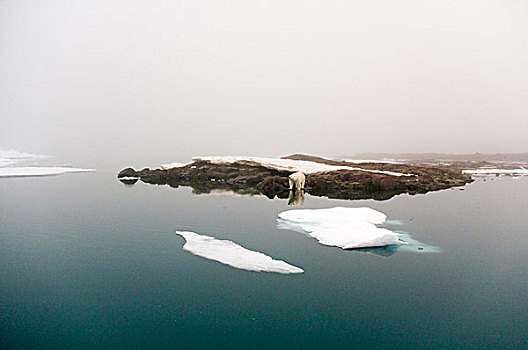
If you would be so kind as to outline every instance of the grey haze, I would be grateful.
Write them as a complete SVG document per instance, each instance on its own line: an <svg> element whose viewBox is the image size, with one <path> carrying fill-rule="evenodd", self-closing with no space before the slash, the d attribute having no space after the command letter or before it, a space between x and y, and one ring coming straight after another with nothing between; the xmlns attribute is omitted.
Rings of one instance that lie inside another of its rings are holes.
<svg viewBox="0 0 528 350"><path fill-rule="evenodd" d="M187 161L191 155L236 154L270 156L301 152L329 156L368 152L527 152L528 148L528 2L508 0L434 1L170 1L0 0L0 149L10 149L91 161L103 159L121 164L134 161Z"/></svg>

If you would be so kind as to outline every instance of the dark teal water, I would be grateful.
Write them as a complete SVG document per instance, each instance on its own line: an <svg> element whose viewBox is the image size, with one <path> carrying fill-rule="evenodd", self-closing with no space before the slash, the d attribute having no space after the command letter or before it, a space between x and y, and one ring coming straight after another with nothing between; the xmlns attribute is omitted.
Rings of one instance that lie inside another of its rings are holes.
<svg viewBox="0 0 528 350"><path fill-rule="evenodd" d="M480 180L461 191L457 189L416 196L400 196L388 201L339 201L308 197L303 208L318 208L338 206L368 206L386 213L389 219L403 221L397 228L410 233L413 238L441 248L441 253L423 254L399 251L389 257L323 246L302 234L277 229L275 220L279 212L290 209L285 201L256 197L194 196L188 188L176 189L139 183L130 188L117 181L113 172L100 171L92 174L73 174L55 177L0 179L0 349L125 348L291 348L323 348L416 349L431 348L522 349L528 347L528 178ZM247 248L260 251L305 269L302 275L284 275L243 271L195 256L183 250L184 239L174 234L175 230L189 230L233 241Z"/></svg>

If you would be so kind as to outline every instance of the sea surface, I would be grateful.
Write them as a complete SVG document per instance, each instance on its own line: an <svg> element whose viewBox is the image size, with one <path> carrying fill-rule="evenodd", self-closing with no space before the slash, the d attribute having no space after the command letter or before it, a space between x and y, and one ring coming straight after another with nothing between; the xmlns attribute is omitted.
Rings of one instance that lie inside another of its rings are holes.
<svg viewBox="0 0 528 350"><path fill-rule="evenodd" d="M304 234L277 228L277 214L288 209L287 200L271 200L263 196L195 195L190 188L174 188L138 183L128 186L118 182L114 171L101 170L97 172L36 178L0 178L0 349L138 349L159 348L213 349L228 348L303 349L307 348L342 349L526 349L528 345L528 178L487 177L464 187L416 196L402 195L387 201L345 201L307 196L302 208L369 207L385 213L392 224L391 229L407 233L414 239L439 248L435 253L404 250L389 251L381 249L354 251L325 246ZM302 268L305 273L289 275L241 270L194 255L182 249L184 239L174 233L178 230L186 230L231 241Z"/></svg>

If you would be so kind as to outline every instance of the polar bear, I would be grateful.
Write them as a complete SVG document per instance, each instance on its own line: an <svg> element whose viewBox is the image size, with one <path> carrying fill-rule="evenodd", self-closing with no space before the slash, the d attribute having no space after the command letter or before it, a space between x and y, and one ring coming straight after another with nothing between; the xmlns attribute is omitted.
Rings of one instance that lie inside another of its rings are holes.
<svg viewBox="0 0 528 350"><path fill-rule="evenodd" d="M300 171L289 175L289 189L292 190L294 186L296 190L304 190L305 182L305 174Z"/></svg>

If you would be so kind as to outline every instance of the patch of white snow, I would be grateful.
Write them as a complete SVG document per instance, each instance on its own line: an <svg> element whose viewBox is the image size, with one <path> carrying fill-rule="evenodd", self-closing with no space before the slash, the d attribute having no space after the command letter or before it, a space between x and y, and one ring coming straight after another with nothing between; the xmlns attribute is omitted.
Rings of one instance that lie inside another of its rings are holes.
<svg viewBox="0 0 528 350"><path fill-rule="evenodd" d="M173 168L177 168L186 166L187 164L176 162L172 162L174 163L170 163L161 165L161 168L164 170L168 170Z"/></svg>
<svg viewBox="0 0 528 350"><path fill-rule="evenodd" d="M360 168L356 167L331 165L316 162L299 160L275 158L252 157L240 156L207 156L205 157L194 157L193 160L198 161L207 161L213 164L229 164L238 162L241 163L255 164L263 166L267 168L285 171L289 171L294 172L301 171L306 174L310 174L322 172L341 170L352 170L376 173L384 174L394 176L413 176L413 174L408 174L388 171L367 169Z"/></svg>
<svg viewBox="0 0 528 350"><path fill-rule="evenodd" d="M405 162L389 159L370 160L368 159L343 159L343 161L356 164L363 163L377 163L396 164L402 164Z"/></svg>

